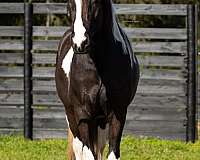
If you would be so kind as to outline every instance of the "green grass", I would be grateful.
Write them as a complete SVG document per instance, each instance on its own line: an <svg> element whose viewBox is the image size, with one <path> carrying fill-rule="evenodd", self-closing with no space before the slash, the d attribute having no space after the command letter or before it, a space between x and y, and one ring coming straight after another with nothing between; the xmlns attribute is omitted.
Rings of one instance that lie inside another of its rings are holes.
<svg viewBox="0 0 200 160"><path fill-rule="evenodd" d="M24 140L23 137L13 137L4 136L0 137L0 160L64 160L66 156L66 141L62 140L41 140L43 141L36 140L34 141Z"/></svg>
<svg viewBox="0 0 200 160"><path fill-rule="evenodd" d="M194 144L189 143L187 144L183 142L177 141L167 141L150 138L144 138L124 137L121 146L121 160L200 160L200 141ZM0 160L66 160L66 147L67 145L65 140L38 140L32 141L24 140L23 137L0 136Z"/></svg>

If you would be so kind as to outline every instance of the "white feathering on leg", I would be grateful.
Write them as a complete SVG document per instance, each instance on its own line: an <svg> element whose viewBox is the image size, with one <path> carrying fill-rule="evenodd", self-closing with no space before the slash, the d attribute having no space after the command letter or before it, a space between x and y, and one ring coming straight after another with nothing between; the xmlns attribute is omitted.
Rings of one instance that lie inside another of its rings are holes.
<svg viewBox="0 0 200 160"><path fill-rule="evenodd" d="M76 159L77 160L82 160L83 152L83 144L77 137L73 139L73 148Z"/></svg>
<svg viewBox="0 0 200 160"><path fill-rule="evenodd" d="M84 146L83 149L83 160L94 160L94 157L90 149L86 146Z"/></svg>
<svg viewBox="0 0 200 160"><path fill-rule="evenodd" d="M108 159L109 160L120 160L120 158L117 159L113 151L109 154Z"/></svg>

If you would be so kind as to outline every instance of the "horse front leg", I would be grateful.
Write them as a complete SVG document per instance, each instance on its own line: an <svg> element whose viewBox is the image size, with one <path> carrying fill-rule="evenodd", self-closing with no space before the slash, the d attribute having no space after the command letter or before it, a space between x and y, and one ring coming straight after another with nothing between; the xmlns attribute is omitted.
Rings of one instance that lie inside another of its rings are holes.
<svg viewBox="0 0 200 160"><path fill-rule="evenodd" d="M68 140L67 151L67 160L75 160L75 157L73 149L73 141L74 137L72 133L70 128L68 126L68 137L67 135Z"/></svg>
<svg viewBox="0 0 200 160"><path fill-rule="evenodd" d="M89 128L89 126L87 122L84 121L80 122L80 123L78 127L79 132L79 136L78 137L74 137L73 142L73 150L75 154L76 160L95 160L94 156L92 150L93 152L93 150L90 143Z"/></svg>
<svg viewBox="0 0 200 160"><path fill-rule="evenodd" d="M120 160L120 144L123 130L125 122L126 116L126 112L122 113L119 113L122 115L118 116L114 113L111 118L109 122L109 147L108 160Z"/></svg>

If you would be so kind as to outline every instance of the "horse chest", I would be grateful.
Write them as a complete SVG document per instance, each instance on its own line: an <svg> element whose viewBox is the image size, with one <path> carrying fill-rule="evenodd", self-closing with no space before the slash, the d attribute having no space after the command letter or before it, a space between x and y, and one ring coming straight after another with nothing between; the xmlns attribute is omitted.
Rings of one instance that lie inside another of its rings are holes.
<svg viewBox="0 0 200 160"><path fill-rule="evenodd" d="M100 76L99 76L95 65L93 61L88 54L84 54L82 55L78 54L74 54L74 55L71 66L70 77L70 85L69 94L73 104L84 106L88 111L89 112L94 112L91 110L96 110L95 107L97 105L100 94L99 93L102 86L101 84L101 80Z"/></svg>

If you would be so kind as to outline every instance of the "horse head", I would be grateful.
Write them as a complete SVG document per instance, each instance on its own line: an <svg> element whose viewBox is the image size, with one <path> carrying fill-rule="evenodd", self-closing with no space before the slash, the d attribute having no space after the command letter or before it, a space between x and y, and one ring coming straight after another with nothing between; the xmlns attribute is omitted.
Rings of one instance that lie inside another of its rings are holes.
<svg viewBox="0 0 200 160"><path fill-rule="evenodd" d="M72 46L74 50L74 52L83 53L87 51L91 48L93 41L96 37L102 33L103 33L103 29L105 29L104 24L105 26L105 19L107 19L108 14L106 11L110 1L106 0L69 0L68 4L69 16L70 14L72 25L71 23L72 33L71 39L72 41Z"/></svg>

